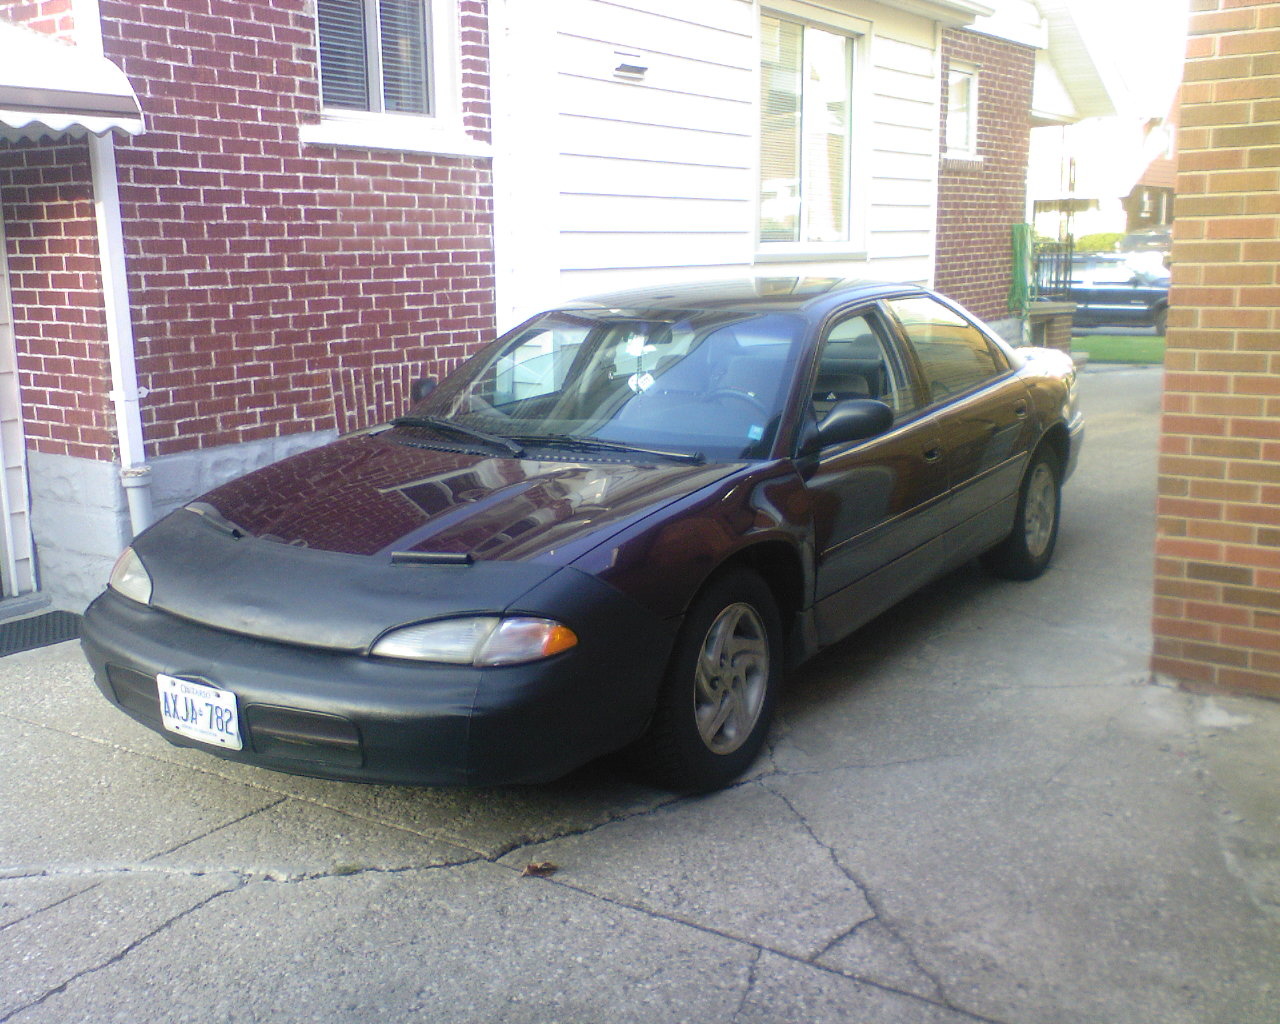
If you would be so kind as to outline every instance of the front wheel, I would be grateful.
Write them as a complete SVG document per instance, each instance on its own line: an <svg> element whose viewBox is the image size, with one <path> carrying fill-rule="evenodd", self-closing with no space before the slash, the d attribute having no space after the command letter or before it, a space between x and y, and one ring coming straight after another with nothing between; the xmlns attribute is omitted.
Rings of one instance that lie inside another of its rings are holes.
<svg viewBox="0 0 1280 1024"><path fill-rule="evenodd" d="M724 787L749 767L758 754L767 733L777 695L782 665L781 629L778 611L770 590L759 576L747 570L733 570L713 581L693 604L680 634L661 689L651 727L634 752L644 774L661 785L680 791L707 792Z"/></svg>
<svg viewBox="0 0 1280 1024"><path fill-rule="evenodd" d="M1061 506L1061 485L1057 459L1051 450L1042 447L1034 454L1020 489L1013 529L1003 541L984 556L984 565L994 573L1007 579L1030 580L1041 575L1048 566L1056 544Z"/></svg>

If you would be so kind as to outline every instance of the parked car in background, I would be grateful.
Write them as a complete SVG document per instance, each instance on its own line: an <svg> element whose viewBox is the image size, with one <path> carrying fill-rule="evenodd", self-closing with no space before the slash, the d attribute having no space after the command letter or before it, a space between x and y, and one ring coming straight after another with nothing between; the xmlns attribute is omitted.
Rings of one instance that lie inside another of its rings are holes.
<svg viewBox="0 0 1280 1024"><path fill-rule="evenodd" d="M1069 300L1076 304L1074 323L1078 326L1096 326L1105 325L1155 327L1157 334L1165 334L1170 275L1159 249L1128 253L1080 253L1072 256Z"/></svg>
<svg viewBox="0 0 1280 1024"><path fill-rule="evenodd" d="M332 778L400 783L485 784L547 780L622 747L653 781L685 791L724 786L750 765L764 740L784 668L837 641L928 581L977 555L998 575L1030 579L1047 568L1057 537L1062 484L1077 462L1083 433L1071 360L1061 352L1012 349L953 304L915 286L779 279L610 294L536 316L478 353L399 418L269 466L211 491L138 535L83 618L82 644L106 699L172 742L277 770Z"/></svg>
<svg viewBox="0 0 1280 1024"><path fill-rule="evenodd" d="M1142 229L1124 235L1117 242L1115 248L1117 252L1125 253L1144 252L1158 252L1167 257L1172 248L1172 233L1170 228L1166 226Z"/></svg>

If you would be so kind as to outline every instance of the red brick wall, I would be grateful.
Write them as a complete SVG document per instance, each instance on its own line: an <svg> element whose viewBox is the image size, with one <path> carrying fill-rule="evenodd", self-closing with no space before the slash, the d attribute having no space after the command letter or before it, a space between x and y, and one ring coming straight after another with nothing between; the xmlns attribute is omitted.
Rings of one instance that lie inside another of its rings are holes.
<svg viewBox="0 0 1280 1024"><path fill-rule="evenodd" d="M148 133L119 147L120 179L140 384L150 391L143 403L145 436L152 454L327 428L350 429L401 409L411 377L444 370L489 335L493 327L490 172L485 160L300 144L298 125L318 121L319 97L313 5L301 0L210 0L197 6L156 0L102 0L106 51L132 79L148 121ZM474 136L488 132L487 54L482 0L464 0L464 104Z"/></svg>
<svg viewBox="0 0 1280 1024"><path fill-rule="evenodd" d="M1007 298L1011 280L1010 226L1025 221L1026 170L1030 135L1030 115L1035 62L1034 49L962 30L945 30L942 42L943 72L942 123L945 127L947 100L946 72L952 60L978 65L978 164L949 160L944 147L940 172L935 287L979 316L992 320L1008 317Z"/></svg>
<svg viewBox="0 0 1280 1024"><path fill-rule="evenodd" d="M56 36L67 36L71 33L74 23L72 8L72 0L0 0L0 17L9 22L22 25L45 34Z"/></svg>
<svg viewBox="0 0 1280 1024"><path fill-rule="evenodd" d="M314 6L306 0L101 0L105 50L130 77L147 120L146 135L116 142L129 283L147 450L154 455L325 428L352 429L403 409L412 378L444 372L491 335L494 326L491 180L488 160L301 144L298 128L320 120ZM114 457L111 410L86 144L80 143L0 144L0 187L9 249L28 438L39 450L106 460ZM487 142L490 125L485 1L461 0L461 97L468 134ZM19 3L0 1L0 16L62 31L69 29L69 0Z"/></svg>
<svg viewBox="0 0 1280 1024"><path fill-rule="evenodd" d="M111 459L114 441L108 398L110 374L87 146L82 142L46 143L0 143L0 212L3 216L15 336L18 341L18 371L28 447L41 452L99 459Z"/></svg>
<svg viewBox="0 0 1280 1024"><path fill-rule="evenodd" d="M1195 686L1280 696L1280 240L1280 61L1280 3L1233 0L1194 0L1184 82L1160 468L1153 667Z"/></svg>
<svg viewBox="0 0 1280 1024"><path fill-rule="evenodd" d="M38 451L100 459L112 457L114 440L108 402L110 376L87 145L78 141L0 143L0 217L3 221L15 337L19 340L17 364L28 448ZM68 36L72 30L71 0L0 0L0 18L55 36Z"/></svg>

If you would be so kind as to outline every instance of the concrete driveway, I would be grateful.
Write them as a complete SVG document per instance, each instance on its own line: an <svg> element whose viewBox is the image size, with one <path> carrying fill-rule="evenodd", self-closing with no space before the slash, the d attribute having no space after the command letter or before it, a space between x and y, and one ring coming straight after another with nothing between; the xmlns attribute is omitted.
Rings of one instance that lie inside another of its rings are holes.
<svg viewBox="0 0 1280 1024"><path fill-rule="evenodd" d="M106 705L72 643L0 659L0 1024L87 1021L768 1022L1274 1024L1280 1016L1280 703L1191 696L1148 678L1159 369L1101 370L1083 375L1090 430L1081 471L1070 484L1056 565L1034 584L999 583L971 565L931 587L796 674L766 755L753 776L722 794L689 800L638 787L598 767L544 788L458 791L364 787L290 778L173 748ZM521 876L527 864L555 863L551 877Z"/></svg>

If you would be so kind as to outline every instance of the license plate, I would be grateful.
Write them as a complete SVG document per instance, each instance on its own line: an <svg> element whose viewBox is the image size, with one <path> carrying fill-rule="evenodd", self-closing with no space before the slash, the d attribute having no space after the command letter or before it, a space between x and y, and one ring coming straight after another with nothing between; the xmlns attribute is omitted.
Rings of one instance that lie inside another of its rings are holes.
<svg viewBox="0 0 1280 1024"><path fill-rule="evenodd" d="M242 750L235 693L208 685L159 673L157 681L163 725L166 729L182 736L229 749Z"/></svg>

